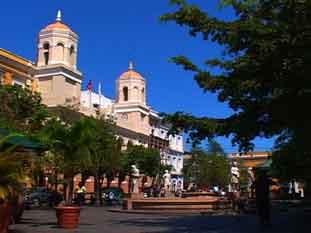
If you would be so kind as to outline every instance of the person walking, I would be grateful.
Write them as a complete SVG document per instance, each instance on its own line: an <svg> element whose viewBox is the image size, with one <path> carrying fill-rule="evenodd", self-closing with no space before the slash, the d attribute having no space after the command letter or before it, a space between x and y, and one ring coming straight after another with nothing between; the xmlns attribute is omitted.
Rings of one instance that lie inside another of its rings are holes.
<svg viewBox="0 0 311 233"><path fill-rule="evenodd" d="M270 223L270 187L271 181L268 176L267 177L266 171L256 171L255 187L256 203L257 212L259 219L259 224L262 226L271 224Z"/></svg>

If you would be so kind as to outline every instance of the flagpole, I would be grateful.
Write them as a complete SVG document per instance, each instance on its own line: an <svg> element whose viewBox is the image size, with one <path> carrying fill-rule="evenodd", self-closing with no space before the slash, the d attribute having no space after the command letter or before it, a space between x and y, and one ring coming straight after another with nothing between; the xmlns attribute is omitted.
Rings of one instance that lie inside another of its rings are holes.
<svg viewBox="0 0 311 233"><path fill-rule="evenodd" d="M91 109L92 105L92 99L91 94L92 96L92 92L89 88L89 106Z"/></svg>
<svg viewBox="0 0 311 233"><path fill-rule="evenodd" d="M89 91L89 108L92 108L92 81L90 80L87 87Z"/></svg>
<svg viewBox="0 0 311 233"><path fill-rule="evenodd" d="M99 100L99 108L101 108L101 94L102 96L101 91L101 82L100 80L98 86Z"/></svg>

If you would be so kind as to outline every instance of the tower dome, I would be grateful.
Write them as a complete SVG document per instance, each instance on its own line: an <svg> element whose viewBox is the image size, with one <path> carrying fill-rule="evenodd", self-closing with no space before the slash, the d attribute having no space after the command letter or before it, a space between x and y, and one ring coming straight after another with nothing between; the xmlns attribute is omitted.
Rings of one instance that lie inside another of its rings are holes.
<svg viewBox="0 0 311 233"><path fill-rule="evenodd" d="M139 72L135 71L134 70L134 66L132 61L131 63L130 61L128 70L120 75L120 79L127 79L132 78L139 79L143 79L142 75Z"/></svg>
<svg viewBox="0 0 311 233"><path fill-rule="evenodd" d="M48 25L40 31L42 31L43 32L45 31L58 30L72 32L73 32L69 26L62 22L62 14L60 10L58 10L57 15L55 22L52 23Z"/></svg>
<svg viewBox="0 0 311 233"><path fill-rule="evenodd" d="M56 20L52 23L48 25L40 31L39 36L38 51L38 55L37 66L45 66L58 64L62 64L75 70L76 70L77 58L78 36L69 26L62 22L62 14L60 10L58 10Z"/></svg>

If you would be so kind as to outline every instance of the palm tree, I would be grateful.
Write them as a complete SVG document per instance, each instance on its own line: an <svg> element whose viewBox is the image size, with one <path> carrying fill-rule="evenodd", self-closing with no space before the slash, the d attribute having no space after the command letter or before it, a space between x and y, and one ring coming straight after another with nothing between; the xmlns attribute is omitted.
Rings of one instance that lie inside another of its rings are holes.
<svg viewBox="0 0 311 233"><path fill-rule="evenodd" d="M73 179L75 175L81 172L81 166L83 159L87 152L86 148L88 143L86 139L88 127L86 127L83 118L77 121L70 125L63 123L56 119L51 119L46 125L46 127L40 132L39 136L43 142L49 145L51 151L55 154L58 161L56 164L60 167L54 167L58 171L63 173L64 177L65 197L67 204L70 204L72 200L73 190Z"/></svg>

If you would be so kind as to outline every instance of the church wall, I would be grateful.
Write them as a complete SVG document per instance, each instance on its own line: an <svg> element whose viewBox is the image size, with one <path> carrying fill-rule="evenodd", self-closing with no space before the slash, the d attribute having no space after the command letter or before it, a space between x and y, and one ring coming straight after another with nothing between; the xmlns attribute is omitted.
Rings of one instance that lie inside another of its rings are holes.
<svg viewBox="0 0 311 233"><path fill-rule="evenodd" d="M138 112L132 112L118 113L117 116L117 125L121 127L127 128L144 134L149 135L150 129L149 131L148 116L142 113L137 111Z"/></svg>

